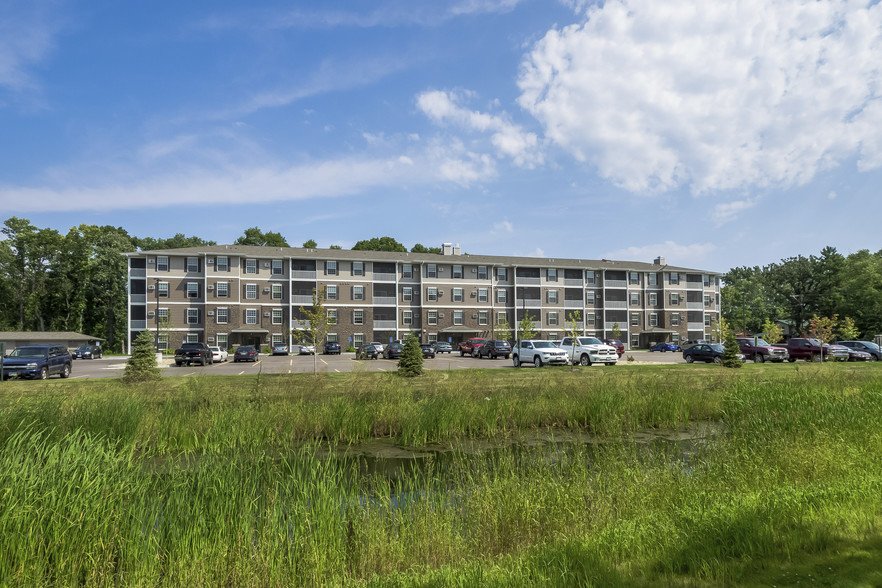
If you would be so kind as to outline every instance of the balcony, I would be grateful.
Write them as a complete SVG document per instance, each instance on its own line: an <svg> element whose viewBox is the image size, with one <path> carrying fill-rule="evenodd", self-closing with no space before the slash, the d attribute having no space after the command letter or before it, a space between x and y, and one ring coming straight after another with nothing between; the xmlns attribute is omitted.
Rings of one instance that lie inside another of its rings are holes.
<svg viewBox="0 0 882 588"><path fill-rule="evenodd" d="M131 330L143 330L147 328L147 320L131 320Z"/></svg>
<svg viewBox="0 0 882 588"><path fill-rule="evenodd" d="M585 303L581 300L564 300L564 308L583 308Z"/></svg>
<svg viewBox="0 0 882 588"><path fill-rule="evenodd" d="M373 272L372 276L374 281L389 281L394 282L396 279L396 275L394 272L390 273L382 272Z"/></svg>
<svg viewBox="0 0 882 588"><path fill-rule="evenodd" d="M583 280L581 279L565 278L564 281L564 285L567 286L574 286L581 287L583 284Z"/></svg>
<svg viewBox="0 0 882 588"><path fill-rule="evenodd" d="M703 290L704 288L703 284L700 282L686 282L686 289L689 290Z"/></svg>
<svg viewBox="0 0 882 588"><path fill-rule="evenodd" d="M527 277L516 277L516 281L518 285L541 285L541 278Z"/></svg>
<svg viewBox="0 0 882 588"><path fill-rule="evenodd" d="M628 301L606 300L604 302L604 307L608 309L628 309Z"/></svg>
<svg viewBox="0 0 882 588"><path fill-rule="evenodd" d="M516 299L516 308L542 308L542 303L541 299Z"/></svg>
<svg viewBox="0 0 882 588"><path fill-rule="evenodd" d="M603 284L605 288L627 288L627 280L604 280Z"/></svg>
<svg viewBox="0 0 882 588"><path fill-rule="evenodd" d="M142 278L146 277L146 269L142 268L131 268L128 275L132 278Z"/></svg>
<svg viewBox="0 0 882 588"><path fill-rule="evenodd" d="M306 320L302 320L292 319L291 324L292 329L301 330L310 329L310 321Z"/></svg>
<svg viewBox="0 0 882 588"><path fill-rule="evenodd" d="M146 302L146 294L131 294L130 296L132 305L133 304L145 304Z"/></svg>
<svg viewBox="0 0 882 588"><path fill-rule="evenodd" d="M394 296L373 296L372 301L373 305L388 306L395 306L398 299Z"/></svg>
<svg viewBox="0 0 882 588"><path fill-rule="evenodd" d="M374 330L393 329L397 329L397 320L374 320L373 323Z"/></svg>
<svg viewBox="0 0 882 588"><path fill-rule="evenodd" d="M294 280L316 280L317 275L317 271L295 270L291 271L291 278Z"/></svg>
<svg viewBox="0 0 882 588"><path fill-rule="evenodd" d="M291 299L292 305L303 305L312 306L313 302L313 298L312 295L292 295Z"/></svg>
<svg viewBox="0 0 882 588"><path fill-rule="evenodd" d="M686 302L686 308L690 310L703 310L704 308L704 303L702 302Z"/></svg>
<svg viewBox="0 0 882 588"><path fill-rule="evenodd" d="M704 331L705 327L704 322L688 322L687 325L687 331Z"/></svg>

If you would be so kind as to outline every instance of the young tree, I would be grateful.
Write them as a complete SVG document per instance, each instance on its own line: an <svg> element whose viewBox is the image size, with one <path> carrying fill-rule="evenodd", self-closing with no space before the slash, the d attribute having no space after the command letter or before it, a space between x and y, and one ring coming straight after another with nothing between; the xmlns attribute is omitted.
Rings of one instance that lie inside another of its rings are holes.
<svg viewBox="0 0 882 588"><path fill-rule="evenodd" d="M824 343L828 343L832 341L834 337L834 333L838 320L838 315L834 314L832 318L813 315L809 322L808 336L818 339Z"/></svg>
<svg viewBox="0 0 882 588"><path fill-rule="evenodd" d="M776 323L769 319L766 319L762 326L762 332L765 340L773 345L779 342L783 339L783 332L780 326Z"/></svg>
<svg viewBox="0 0 882 588"><path fill-rule="evenodd" d="M535 330L535 324L530 314L526 312L517 329L517 340L519 341L531 339L535 337L537 333Z"/></svg>
<svg viewBox="0 0 882 588"><path fill-rule="evenodd" d="M581 311L576 310L569 313L568 319L565 323L565 335L574 338L581 336L583 332L582 325ZM570 363L575 365L575 360L576 346L574 343L571 347L571 351L572 357L570 357Z"/></svg>
<svg viewBox="0 0 882 588"><path fill-rule="evenodd" d="M840 340L844 340L846 341L859 339L860 332L857 328L853 319L849 317L845 317L839 324L837 331Z"/></svg>
<svg viewBox="0 0 882 588"><path fill-rule="evenodd" d="M292 337L301 344L308 344L313 346L315 351L313 355L314 369L314 374L317 374L317 359L319 342L324 341L330 322L324 304L327 295L326 288L323 287L319 290L313 289L313 304L310 308L300 307L301 321L301 328L292 330Z"/></svg>
<svg viewBox="0 0 882 588"><path fill-rule="evenodd" d="M510 341L512 334L512 328L510 324L507 319L507 315L503 315L497 323L494 329L495 335L498 339Z"/></svg>
<svg viewBox="0 0 882 588"><path fill-rule="evenodd" d="M742 367L743 363L738 357L739 347L735 337L734 330L726 323L725 319L720 318L719 324L723 339L724 345L724 351L722 361L723 366L729 368L738 368Z"/></svg>
<svg viewBox="0 0 882 588"><path fill-rule="evenodd" d="M423 374L423 355L417 338L413 333L409 333L405 339L404 343L398 364L398 374L407 377L413 377Z"/></svg>
<svg viewBox="0 0 882 588"><path fill-rule="evenodd" d="M160 379L160 373L156 363L155 349L154 344L154 337L149 331L145 330L140 333L134 342L132 353L126 365L123 379L128 383L135 383L149 381L154 381Z"/></svg>
<svg viewBox="0 0 882 588"><path fill-rule="evenodd" d="M619 325L617 321L613 325L611 332L612 338L615 339L620 340L622 335L622 333Z"/></svg>

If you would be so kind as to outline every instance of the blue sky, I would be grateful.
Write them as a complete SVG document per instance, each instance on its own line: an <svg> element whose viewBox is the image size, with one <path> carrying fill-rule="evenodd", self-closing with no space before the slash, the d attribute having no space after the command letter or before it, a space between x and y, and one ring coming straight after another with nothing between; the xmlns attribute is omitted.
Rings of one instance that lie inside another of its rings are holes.
<svg viewBox="0 0 882 588"><path fill-rule="evenodd" d="M251 226L282 233L293 246L314 238L322 248L389 234L407 246L459 243L466 253L648 261L661 254L671 264L721 271L740 265L762 265L831 245L843 253L882 249L882 6L878 1L722 0L700 3L693 0L456 0L119 2L115 0L1 0L0 13L0 216L19 216L63 232L81 223L121 226L135 236L167 237L179 232L229 244Z"/></svg>

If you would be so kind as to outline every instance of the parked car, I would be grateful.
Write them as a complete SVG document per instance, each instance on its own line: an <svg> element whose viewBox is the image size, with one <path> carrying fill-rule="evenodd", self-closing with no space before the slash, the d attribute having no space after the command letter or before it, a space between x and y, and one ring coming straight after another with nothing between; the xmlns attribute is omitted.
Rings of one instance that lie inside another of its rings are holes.
<svg viewBox="0 0 882 588"><path fill-rule="evenodd" d="M739 345L741 352L747 359L751 359L756 363L762 363L766 361L781 362L789 359L789 351L784 345L772 345L760 337L740 337L735 339Z"/></svg>
<svg viewBox="0 0 882 588"><path fill-rule="evenodd" d="M868 341L838 341L834 344L847 347L856 350L868 353L871 355L870 361L877 361L882 359L882 349L876 343Z"/></svg>
<svg viewBox="0 0 882 588"><path fill-rule="evenodd" d="M257 362L259 357L259 351L255 346L247 345L242 345L237 348L234 355L234 362L249 361Z"/></svg>
<svg viewBox="0 0 882 588"><path fill-rule="evenodd" d="M380 354L384 353L385 346L383 343L377 342L372 342L368 344L371 345L375 347Z"/></svg>
<svg viewBox="0 0 882 588"><path fill-rule="evenodd" d="M453 349L451 343L440 341L434 342L434 348L437 353L451 353Z"/></svg>
<svg viewBox="0 0 882 588"><path fill-rule="evenodd" d="M82 345L78 347L70 354L72 359L102 359L103 353L100 346L92 345Z"/></svg>
<svg viewBox="0 0 882 588"><path fill-rule="evenodd" d="M272 355L274 356L278 355L287 356L289 353L288 346L285 344L277 344L272 346Z"/></svg>
<svg viewBox="0 0 882 588"><path fill-rule="evenodd" d="M519 342L518 346L512 350L512 357L514 366L519 367L525 364L531 363L536 367L541 367L546 364L553 365L568 365L568 359L565 351L557 346L553 341L545 340L524 340Z"/></svg>
<svg viewBox="0 0 882 588"><path fill-rule="evenodd" d="M724 345L720 344L713 344L701 343L691 346L683 351L683 356L687 363L692 363L696 361L703 361L707 363L721 363L725 349ZM743 361L745 357L740 353L736 355Z"/></svg>
<svg viewBox="0 0 882 588"><path fill-rule="evenodd" d="M504 340L488 340L478 348L476 353L478 358L488 357L492 359L495 359L500 356L504 357L504 359L509 359L512 350L509 342Z"/></svg>
<svg viewBox="0 0 882 588"><path fill-rule="evenodd" d="M213 362L226 362L228 359L228 351L218 346L209 346L212 353L212 358Z"/></svg>
<svg viewBox="0 0 882 588"><path fill-rule="evenodd" d="M203 366L210 365L213 363L213 353L207 344L202 342L183 342L181 347L175 350L174 355L175 364L179 367L185 363L189 366L193 363L198 363Z"/></svg>
<svg viewBox="0 0 882 588"><path fill-rule="evenodd" d="M335 354L339 355L341 352L341 345L337 342L326 342L324 346L324 354L330 355L331 354Z"/></svg>
<svg viewBox="0 0 882 588"><path fill-rule="evenodd" d="M52 375L58 375L62 378L68 378L72 371L72 358L66 347L58 345L30 345L17 347L3 358L3 379L14 377L33 379L46 379Z"/></svg>
<svg viewBox="0 0 882 588"><path fill-rule="evenodd" d="M422 353L424 359L429 358L435 358L436 353L434 347L429 344L421 344L420 346Z"/></svg>
<svg viewBox="0 0 882 588"><path fill-rule="evenodd" d="M611 366L615 365L619 358L616 347L604 343L595 337L585 336L577 337L566 337L558 343L558 347L564 351L568 360L574 365L590 366L595 363L601 363Z"/></svg>
<svg viewBox="0 0 882 588"><path fill-rule="evenodd" d="M649 351L652 352L658 351L661 352L665 352L670 351L675 352L681 350L677 344L670 342L660 342L650 346Z"/></svg>
<svg viewBox="0 0 882 588"><path fill-rule="evenodd" d="M312 345L299 345L299 355L315 355L315 347Z"/></svg>
<svg viewBox="0 0 882 588"><path fill-rule="evenodd" d="M836 345L832 346L824 343L820 340L815 338L792 338L787 342L787 347L789 355L789 361L793 362L798 359L803 359L807 361L818 361L827 360L848 361L848 347Z"/></svg>
<svg viewBox="0 0 882 588"><path fill-rule="evenodd" d="M479 349L487 340L484 338L471 338L459 343L459 349L461 356L470 355L477 358Z"/></svg>
<svg viewBox="0 0 882 588"><path fill-rule="evenodd" d="M607 345L615 347L618 355L620 358L624 353L625 349L624 345L622 341L618 339L603 339L602 342Z"/></svg>
<svg viewBox="0 0 882 588"><path fill-rule="evenodd" d="M844 346L833 344L825 344L826 358L827 360L840 361L868 361L868 354L854 350ZM852 357L852 353L861 355L856 355L854 359Z"/></svg>
<svg viewBox="0 0 882 588"><path fill-rule="evenodd" d="M396 359L400 357L403 347L403 345L399 343L394 343L385 347L383 354L384 359Z"/></svg>
<svg viewBox="0 0 882 588"><path fill-rule="evenodd" d="M873 355L867 352L842 346L838 347L843 347L848 350L849 355L847 361L876 361Z"/></svg>
<svg viewBox="0 0 882 588"><path fill-rule="evenodd" d="M356 359L378 359L381 354L376 345L372 344L368 344L358 349L356 353Z"/></svg>

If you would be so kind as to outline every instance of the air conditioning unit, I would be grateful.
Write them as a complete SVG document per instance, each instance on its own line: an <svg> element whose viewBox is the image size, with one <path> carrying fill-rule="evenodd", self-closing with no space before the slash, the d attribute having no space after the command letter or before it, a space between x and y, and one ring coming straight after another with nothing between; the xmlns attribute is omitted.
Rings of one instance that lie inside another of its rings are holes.
<svg viewBox="0 0 882 588"><path fill-rule="evenodd" d="M439 297L443 295L444 293L444 291L442 290L438 290L438 295Z"/></svg>
<svg viewBox="0 0 882 588"><path fill-rule="evenodd" d="M270 288L269 287L265 287L263 290L264 293L268 293L270 292Z"/></svg>
<svg viewBox="0 0 882 588"><path fill-rule="evenodd" d="M477 315L476 313L472 315L473 320L474 319L478 318L478 313Z"/></svg>
<svg viewBox="0 0 882 588"><path fill-rule="evenodd" d="M271 263L269 262L264 262L264 267L267 268L271 267Z"/></svg>
<svg viewBox="0 0 882 588"><path fill-rule="evenodd" d="M214 342L214 337L208 337L208 342Z"/></svg>
<svg viewBox="0 0 882 588"><path fill-rule="evenodd" d="M210 291L214 290L214 285L209 284L207 287L208 290Z"/></svg>
<svg viewBox="0 0 882 588"><path fill-rule="evenodd" d="M155 285L151 284L147 286L148 291L154 291L155 289Z"/></svg>
<svg viewBox="0 0 882 588"><path fill-rule="evenodd" d="M153 317L155 316L155 312L153 311L148 311L147 316L149 317Z"/></svg>
<svg viewBox="0 0 882 588"><path fill-rule="evenodd" d="M214 258L207 258L207 263L210 265L214 263Z"/></svg>
<svg viewBox="0 0 882 588"><path fill-rule="evenodd" d="M442 313L437 316L442 319L446 316Z"/></svg>
<svg viewBox="0 0 882 588"><path fill-rule="evenodd" d="M268 317L267 318L271 316L271 313L269 312L264 312L264 317Z"/></svg>
<svg viewBox="0 0 882 588"><path fill-rule="evenodd" d="M207 310L207 315L210 316L214 316L214 311L209 310L208 312Z"/></svg>
<svg viewBox="0 0 882 588"><path fill-rule="evenodd" d="M471 268L471 272L473 273L477 273L477 268Z"/></svg>
<svg viewBox="0 0 882 588"><path fill-rule="evenodd" d="M147 263L150 264L155 264L155 258L148 258Z"/></svg>
<svg viewBox="0 0 882 588"><path fill-rule="evenodd" d="M476 297L477 295L477 291L472 291L470 295L472 297Z"/></svg>

